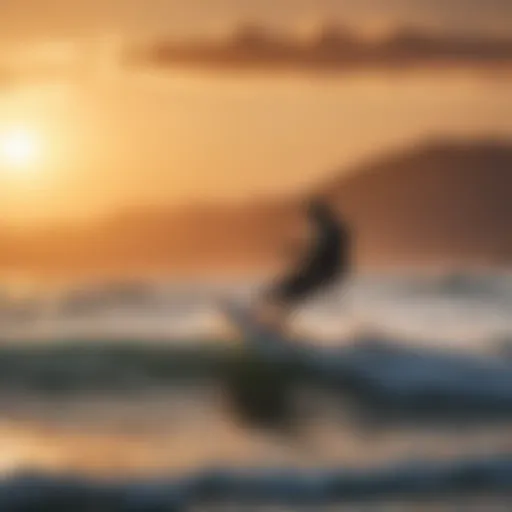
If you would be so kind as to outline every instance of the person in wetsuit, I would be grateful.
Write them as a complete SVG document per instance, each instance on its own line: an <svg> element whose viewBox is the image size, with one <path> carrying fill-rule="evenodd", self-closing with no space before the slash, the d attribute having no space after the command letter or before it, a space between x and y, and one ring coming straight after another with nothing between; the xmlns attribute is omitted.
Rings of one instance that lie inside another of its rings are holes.
<svg viewBox="0 0 512 512"><path fill-rule="evenodd" d="M263 313L262 321L279 330L284 330L290 313L304 301L324 290L347 272L349 265L350 248L349 231L344 221L334 213L327 203L320 199L314 199L309 205L306 213L314 233L312 243L307 245L305 254L299 259L297 266L273 282L258 304L258 313ZM244 425L249 427L291 434L295 431L296 418L291 397L296 380L295 369L286 369L250 350L245 350L229 364L224 373L225 396L230 404L234 419Z"/></svg>
<svg viewBox="0 0 512 512"><path fill-rule="evenodd" d="M326 201L316 197L310 203L307 210L307 217L313 228L314 234L311 245L307 249L305 255L300 259L297 266L273 283L264 295L260 304L264 308L272 307L274 314L273 323L281 324L296 307L306 300L327 288L346 273L350 264L350 240L348 227L342 218L333 211Z"/></svg>

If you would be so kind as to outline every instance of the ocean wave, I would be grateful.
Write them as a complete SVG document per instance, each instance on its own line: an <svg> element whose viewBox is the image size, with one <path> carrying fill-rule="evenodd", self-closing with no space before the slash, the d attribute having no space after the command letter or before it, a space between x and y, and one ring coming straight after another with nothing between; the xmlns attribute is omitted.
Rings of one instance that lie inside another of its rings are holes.
<svg viewBox="0 0 512 512"><path fill-rule="evenodd" d="M411 342L428 338L462 346L484 344L490 338L512 336L512 322L509 313L512 296L512 279L508 273L473 273L454 272L433 276L399 273L395 275L371 275L357 276L323 296L304 305L294 318L297 330L313 333L316 337L338 340L365 325L378 332L404 336ZM218 304L224 298L243 303L258 295L262 282L220 280L213 282L187 282L177 283L155 282L91 284L73 287L69 286L53 292L42 292L37 296L13 297L5 293L0 296L0 337L6 340L48 340L73 338L139 337L144 339L181 338L191 339L215 335L222 320L219 316Z"/></svg>
<svg viewBox="0 0 512 512"><path fill-rule="evenodd" d="M501 357L459 353L425 347L416 348L380 339L367 339L342 347L320 347L298 342L284 347L249 332L243 343L229 344L222 340L203 340L192 345L139 342L125 340L118 343L96 343L86 340L72 344L4 346L0 349L0 393L26 389L33 392L62 394L84 391L125 391L215 381L221 383L238 364L248 368L264 359L286 378L291 375L297 384L319 386L340 395L354 396L359 403L367 403L371 408L445 411L446 415L463 409L480 415L483 411L512 414L512 360ZM245 372L251 375L259 376L257 372Z"/></svg>
<svg viewBox="0 0 512 512"><path fill-rule="evenodd" d="M512 480L512 460L509 455L482 459L442 462L411 461L375 469L351 470L346 468L325 470L249 469L231 471L227 469L204 470L193 475L171 478L156 478L144 481L96 482L90 479L32 474L18 475L5 479L0 485L0 509L6 512L31 511L49 511L53 512L103 510L111 512L138 512L186 510L197 504L279 505L292 506L342 504L375 501L383 502L396 497L435 500L455 495L496 494L511 498Z"/></svg>
<svg viewBox="0 0 512 512"><path fill-rule="evenodd" d="M221 364L228 356L228 351L223 345L212 342L197 343L192 346L181 344L168 345L120 340L116 343L103 343L93 340L75 341L69 343L6 345L0 348L0 392L20 390L61 393L77 391L114 390L124 391L152 386L170 385L185 381L196 381L218 375Z"/></svg>

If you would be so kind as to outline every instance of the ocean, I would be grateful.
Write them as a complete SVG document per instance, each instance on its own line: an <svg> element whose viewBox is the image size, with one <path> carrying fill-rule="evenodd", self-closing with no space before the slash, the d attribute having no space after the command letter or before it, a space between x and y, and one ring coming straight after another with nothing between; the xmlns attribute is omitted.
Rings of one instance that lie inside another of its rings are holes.
<svg viewBox="0 0 512 512"><path fill-rule="evenodd" d="M29 471L52 475L72 475L100 480L174 478L215 468L234 471L301 469L307 471L341 468L366 472L408 460L420 464L512 457L510 433L512 401L512 275L501 272L448 272L435 275L405 273L356 275L349 284L307 304L292 322L295 341L349 362L332 372L360 372L374 388L385 392L377 406L358 407L342 387L326 390L314 385L297 386L297 432L292 436L245 427L233 419L222 385L222 361L244 346L218 308L222 300L249 302L262 285L257 280L176 282L89 283L16 296L6 291L2 301L0 363L0 467L6 478ZM467 497L437 498L432 490L430 507L461 503ZM505 506L501 494L484 493L483 503ZM463 414L452 414L455 403L469 400ZM442 390L440 395L421 394L433 384ZM408 392L418 407L410 407ZM447 406L436 408L447 397ZM482 397L476 406L470 400Z"/></svg>

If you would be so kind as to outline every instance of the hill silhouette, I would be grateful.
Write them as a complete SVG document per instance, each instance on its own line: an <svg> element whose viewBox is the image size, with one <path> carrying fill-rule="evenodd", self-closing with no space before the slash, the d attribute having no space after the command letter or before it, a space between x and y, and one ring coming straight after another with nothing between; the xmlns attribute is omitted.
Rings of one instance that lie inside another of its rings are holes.
<svg viewBox="0 0 512 512"><path fill-rule="evenodd" d="M434 263L454 265L506 265L512 263L512 144L506 141L482 140L438 141L434 140L415 147L405 152L396 152L357 168L348 176L335 180L324 188L348 215L358 235L358 260L363 264L403 264L426 265Z"/></svg>
<svg viewBox="0 0 512 512"><path fill-rule="evenodd" d="M388 154L343 173L334 173L334 179L319 186L348 218L355 232L356 246L356 262L363 266L400 265L508 265L512 263L512 142L489 140L443 141L428 142L409 149ZM56 227L15 234L0 228L0 269L14 269L45 273L120 272L156 271L180 273L215 270L233 271L260 268L274 264L286 251L287 239L294 224L301 219L302 197L290 197L255 201L248 203L191 205L185 208L134 210L88 226Z"/></svg>
<svg viewBox="0 0 512 512"><path fill-rule="evenodd" d="M298 210L294 201L277 200L235 204L208 204L177 208L152 208L127 211L90 225L74 226L57 226L15 233L0 230L0 241L2 248L0 255L0 269L15 270L47 274L99 273L103 274L140 272L144 274L148 271L179 273L225 269L237 271L269 264L283 234L287 232Z"/></svg>

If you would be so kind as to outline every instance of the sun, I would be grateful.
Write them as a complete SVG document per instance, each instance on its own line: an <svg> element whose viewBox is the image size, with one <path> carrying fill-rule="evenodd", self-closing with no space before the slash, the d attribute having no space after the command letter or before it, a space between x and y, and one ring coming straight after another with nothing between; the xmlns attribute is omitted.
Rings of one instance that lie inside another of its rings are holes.
<svg viewBox="0 0 512 512"><path fill-rule="evenodd" d="M29 167L36 163L41 158L41 141L37 133L33 132L28 129L22 128L15 128L0 134L0 157L2 166L8 167L13 170L21 170Z"/></svg>

